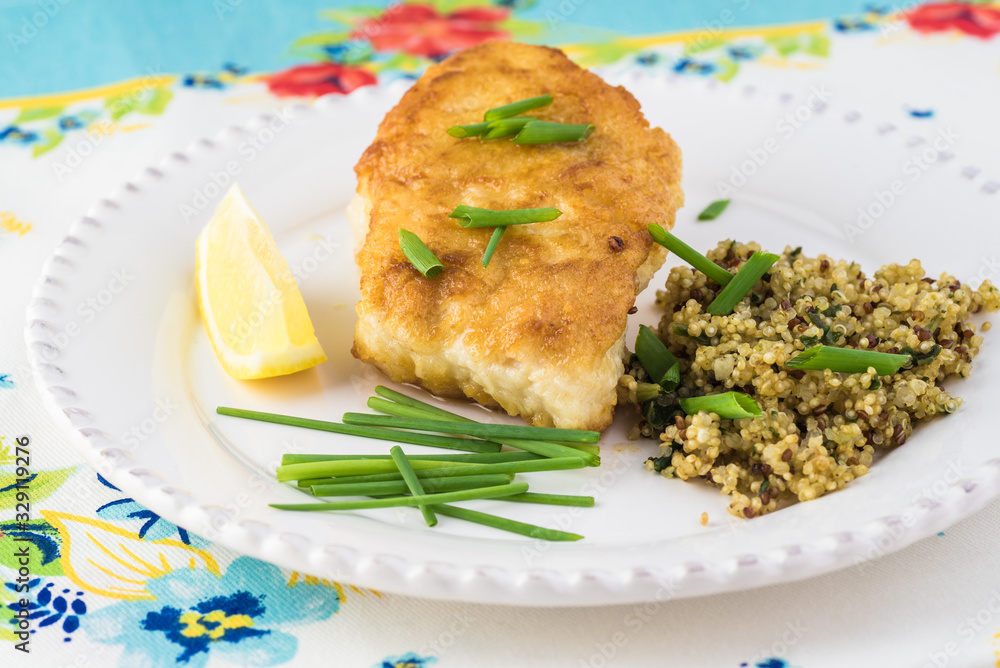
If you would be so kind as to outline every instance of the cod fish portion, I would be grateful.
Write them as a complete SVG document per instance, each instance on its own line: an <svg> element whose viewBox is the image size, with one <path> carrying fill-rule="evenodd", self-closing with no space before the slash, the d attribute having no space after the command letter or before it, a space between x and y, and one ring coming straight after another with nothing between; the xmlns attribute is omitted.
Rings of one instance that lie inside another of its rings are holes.
<svg viewBox="0 0 1000 668"><path fill-rule="evenodd" d="M682 202L680 150L668 134L649 125L632 95L571 62L560 50L540 46L495 42L465 50L428 69L381 123L376 139L357 163L358 195L348 209L357 237L364 242L356 257L362 273L353 354L399 382L417 383L437 395L468 398L522 417L532 425L601 430L613 419L617 380L622 372L628 310L665 258L665 250L652 242L645 225L655 222L669 229ZM519 145L508 140L456 139L445 132L451 126L479 122L487 109L547 93L554 97L554 104L528 112L537 119L567 123L593 123L597 128L587 140L575 144ZM552 222L508 227L488 268L480 263L492 229L465 229L447 215L460 203L494 210L556 206L564 214ZM400 227L416 233L445 265L436 279L424 278L406 259L397 242Z"/></svg>

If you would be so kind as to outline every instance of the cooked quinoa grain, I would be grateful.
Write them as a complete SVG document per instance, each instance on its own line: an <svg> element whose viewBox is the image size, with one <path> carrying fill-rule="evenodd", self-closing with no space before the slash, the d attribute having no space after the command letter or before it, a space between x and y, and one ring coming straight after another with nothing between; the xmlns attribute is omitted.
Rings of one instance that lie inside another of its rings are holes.
<svg viewBox="0 0 1000 668"><path fill-rule="evenodd" d="M987 280L974 290L946 273L935 279L926 276L919 262L887 265L868 278L857 264L825 257L809 258L787 247L780 259L728 316L708 316L704 310L722 288L688 266L672 268L664 290L657 292L657 303L665 312L656 333L680 362L681 384L675 392L660 395L634 356L619 383L619 402L634 404L642 417L629 434L631 438L652 437L660 440L660 456L648 459L646 467L667 477L703 480L730 496L729 512L748 519L770 512L791 500L808 501L844 487L850 481L867 473L876 449L903 445L918 421L957 410L963 400L950 394L939 384L949 376L967 377L983 342L969 315L1000 307L1000 292ZM803 349L819 344L912 355L912 361L895 374L878 378L873 369L857 374L785 369L785 363ZM683 414L677 399L737 390L752 396L764 412L760 418L721 419L715 413ZM706 255L734 273L760 246L724 241Z"/></svg>

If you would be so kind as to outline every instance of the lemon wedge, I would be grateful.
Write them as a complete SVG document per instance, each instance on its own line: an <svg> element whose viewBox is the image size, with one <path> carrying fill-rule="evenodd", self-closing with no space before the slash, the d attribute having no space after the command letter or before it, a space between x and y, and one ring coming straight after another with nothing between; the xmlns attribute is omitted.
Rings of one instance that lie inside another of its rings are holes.
<svg viewBox="0 0 1000 668"><path fill-rule="evenodd" d="M199 235L196 247L196 286L201 314L210 340L223 367L230 376L240 379L265 378L293 373L324 362L327 358L317 339L303 299L285 258L281 255L268 228L237 185L233 185L216 209L212 218Z"/></svg>

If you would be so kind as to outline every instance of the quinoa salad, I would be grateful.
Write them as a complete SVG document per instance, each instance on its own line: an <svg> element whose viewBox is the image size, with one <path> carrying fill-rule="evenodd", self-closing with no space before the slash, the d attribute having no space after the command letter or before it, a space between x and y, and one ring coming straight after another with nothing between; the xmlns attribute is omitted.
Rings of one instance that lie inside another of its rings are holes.
<svg viewBox="0 0 1000 668"><path fill-rule="evenodd" d="M749 519L775 510L795 500L808 501L840 489L869 470L875 451L904 445L918 423L940 413L954 413L963 402L941 386L948 377L967 377L984 340L970 320L971 314L1000 307L1000 292L987 280L974 289L948 274L928 278L919 261L884 266L868 278L858 264L821 255L811 259L789 246L729 315L707 315L706 308L722 288L689 265L673 268L655 303L666 313L653 331L679 362L680 383L669 393L653 383L634 354L618 386L620 405L630 404L640 417L629 436L658 438L660 454L646 461L647 468L666 477L705 481L730 497L729 512ZM786 364L805 349L820 345L907 355L911 357L897 372L880 377L871 366L863 374L786 368ZM759 404L761 416L727 420L705 410L687 416L678 403L684 399L734 391L749 395ZM705 255L726 270L737 271L760 246L726 240Z"/></svg>

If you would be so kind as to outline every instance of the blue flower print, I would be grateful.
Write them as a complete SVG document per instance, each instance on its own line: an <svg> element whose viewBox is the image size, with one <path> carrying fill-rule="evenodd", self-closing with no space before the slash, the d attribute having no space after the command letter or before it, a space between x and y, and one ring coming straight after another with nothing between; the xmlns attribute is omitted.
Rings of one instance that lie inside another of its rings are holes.
<svg viewBox="0 0 1000 668"><path fill-rule="evenodd" d="M426 668L437 661L437 657L423 657L411 652L404 655L388 657L379 663L375 664L372 668Z"/></svg>
<svg viewBox="0 0 1000 668"><path fill-rule="evenodd" d="M288 590L286 579L278 567L247 557L239 557L231 563L223 576L218 577L205 570L175 570L160 578L149 581L147 587L155 600L124 601L93 612L84 619L86 633L92 641L125 646L119 666L151 668L170 668L178 665L202 668L212 655L239 664L273 666L290 660L297 652L297 638L283 630L288 627L320 621L329 617L339 609L339 599L335 590L317 584Z"/></svg>
<svg viewBox="0 0 1000 668"><path fill-rule="evenodd" d="M184 529L164 520L156 513L145 508L129 497L112 501L99 507L96 512L97 516L106 520L113 521L142 520L143 522L137 533L139 537L152 541L168 538L176 533L183 543L200 547L206 547L207 543L196 536L192 536ZM120 490L98 474L98 481L108 488L116 491Z"/></svg>
<svg viewBox="0 0 1000 668"><path fill-rule="evenodd" d="M74 596L72 589L65 589L53 596L53 588L56 583L50 582L38 590L37 594L28 606L29 614L28 619L38 620L35 624L36 628L31 629L30 633L34 633L40 629L55 625L62 620L61 629L67 636L63 640L68 643L71 639L70 635L80 627L80 618L87 613L87 607L83 598L84 592L76 591ZM29 581L29 591L36 589L40 583L40 577ZM20 609L20 603L16 601L6 606L15 612ZM16 588L10 583L4 583L10 590ZM12 618L11 623L15 624L19 621Z"/></svg>

